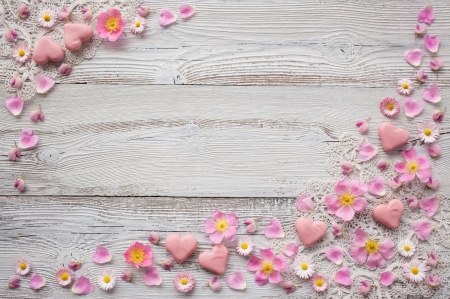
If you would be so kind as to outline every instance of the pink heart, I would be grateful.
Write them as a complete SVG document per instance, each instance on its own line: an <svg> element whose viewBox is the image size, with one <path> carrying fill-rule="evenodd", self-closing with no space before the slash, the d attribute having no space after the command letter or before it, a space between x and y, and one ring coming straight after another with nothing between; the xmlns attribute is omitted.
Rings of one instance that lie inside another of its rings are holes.
<svg viewBox="0 0 450 299"><path fill-rule="evenodd" d="M403 129L397 128L389 122L384 122L378 126L378 132L381 139L382 147L384 151L390 151L400 146L404 145L408 142L409 138L409 133Z"/></svg>
<svg viewBox="0 0 450 299"><path fill-rule="evenodd" d="M171 253L175 261L181 264L193 253L196 251L198 242L194 236L189 234L182 237L177 234L171 234L166 238L165 243L166 250Z"/></svg>
<svg viewBox="0 0 450 299"><path fill-rule="evenodd" d="M305 246L311 246L326 235L327 227L325 223L321 221L314 222L307 218L301 218L297 219L295 223L295 227L300 238L302 242Z"/></svg>
<svg viewBox="0 0 450 299"><path fill-rule="evenodd" d="M216 244L212 249L212 251L207 251L200 254L198 260L201 267L219 275L224 274L227 266L229 251L225 245L221 244Z"/></svg>
<svg viewBox="0 0 450 299"><path fill-rule="evenodd" d="M404 53L404 57L405 61L406 61L413 66L418 66L421 64L422 56L422 51L419 49L416 49L412 50L406 50Z"/></svg>
<svg viewBox="0 0 450 299"><path fill-rule="evenodd" d="M396 229L398 226L404 210L404 205L400 200L394 199L387 204L382 204L378 205L373 209L372 214L373 218L378 222L392 229Z"/></svg>
<svg viewBox="0 0 450 299"><path fill-rule="evenodd" d="M36 63L37 64L41 65L45 64L50 61L57 62L62 60L65 56L65 52L63 48L55 42L54 43L53 39L47 36L43 36L39 41L36 46L33 52L33 58Z"/></svg>
<svg viewBox="0 0 450 299"><path fill-rule="evenodd" d="M81 48L83 42L88 40L93 36L93 31L91 27L85 24L78 24L68 23L64 25L64 40L66 48L71 51L75 51Z"/></svg>

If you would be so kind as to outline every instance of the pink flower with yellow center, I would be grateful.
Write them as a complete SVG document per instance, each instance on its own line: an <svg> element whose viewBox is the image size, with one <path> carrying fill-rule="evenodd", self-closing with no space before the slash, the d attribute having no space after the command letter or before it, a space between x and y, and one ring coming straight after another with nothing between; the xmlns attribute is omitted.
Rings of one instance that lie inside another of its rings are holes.
<svg viewBox="0 0 450 299"><path fill-rule="evenodd" d="M288 269L288 265L285 258L282 254L275 256L273 249L270 248L266 249L260 249L259 251L261 258L256 256L252 256L249 261L246 268L250 271L256 272L255 277L255 281L260 287L268 283L276 284L282 281L282 277L280 273L284 272Z"/></svg>
<svg viewBox="0 0 450 299"><path fill-rule="evenodd" d="M403 150L403 155L406 161L400 162L395 163L394 167L397 172L401 174L400 181L406 183L412 181L416 175L422 182L426 183L431 176L430 163L425 156L417 156L416 150L412 147L411 149L407 150Z"/></svg>
<svg viewBox="0 0 450 299"><path fill-rule="evenodd" d="M215 210L212 215L212 219L207 219L204 223L204 229L206 233L210 234L210 240L216 244L220 244L224 237L229 241L233 241L236 235L236 230L238 226L238 221L236 215L236 213L232 212L227 215L219 210Z"/></svg>
<svg viewBox="0 0 450 299"><path fill-rule="evenodd" d="M130 246L124 254L123 254L127 263L132 265L136 268L143 267L147 267L152 265L153 252L151 247L147 245L145 245L139 242L135 242L134 244Z"/></svg>
<svg viewBox="0 0 450 299"><path fill-rule="evenodd" d="M105 12L100 13L97 18L97 24L96 29L98 33L101 38L107 38L111 41L116 41L119 37L124 29L125 23L122 18L121 12L118 10L113 8L109 9Z"/></svg>

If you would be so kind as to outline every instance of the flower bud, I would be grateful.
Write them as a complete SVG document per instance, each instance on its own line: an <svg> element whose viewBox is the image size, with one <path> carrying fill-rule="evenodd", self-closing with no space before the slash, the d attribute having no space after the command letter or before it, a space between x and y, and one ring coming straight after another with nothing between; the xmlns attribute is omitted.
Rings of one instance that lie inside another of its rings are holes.
<svg viewBox="0 0 450 299"><path fill-rule="evenodd" d="M345 161L343 162L342 162L341 166L342 170L342 174L347 175L351 174L353 171L353 167L351 162L349 161Z"/></svg>
<svg viewBox="0 0 450 299"><path fill-rule="evenodd" d="M21 178L17 179L14 185L15 188L19 191L23 191L25 189L26 185L25 181Z"/></svg>
<svg viewBox="0 0 450 299"><path fill-rule="evenodd" d="M19 158L21 157L21 153L19 148L15 147L17 148L10 149L8 152L8 156L9 160L14 161L17 159L15 158Z"/></svg>
<svg viewBox="0 0 450 299"><path fill-rule="evenodd" d="M255 219L251 218L244 220L244 224L246 225L246 231L249 233L253 233L255 232L257 228L256 227L256 223Z"/></svg>
<svg viewBox="0 0 450 299"><path fill-rule="evenodd" d="M425 70L419 70L416 75L417 80L421 83L424 83L426 80L428 76L424 71Z"/></svg>
<svg viewBox="0 0 450 299"><path fill-rule="evenodd" d="M441 59L436 57L434 60L430 61L430 69L434 71L436 71L440 69L443 65L442 61Z"/></svg>
<svg viewBox="0 0 450 299"><path fill-rule="evenodd" d="M42 121L44 120L44 114L42 110L41 111L41 107L39 104L39 109L31 112L30 115L30 120L34 122L36 122L38 119Z"/></svg>
<svg viewBox="0 0 450 299"><path fill-rule="evenodd" d="M428 151L427 149L429 155L434 158L440 155L441 151L441 147L437 144L433 144L435 145L428 147Z"/></svg>
<svg viewBox="0 0 450 299"><path fill-rule="evenodd" d="M365 295L367 295L370 291L371 284L367 281L363 280L362 282L361 280L361 287L360 285L359 290L360 294Z"/></svg>
<svg viewBox="0 0 450 299"><path fill-rule="evenodd" d="M332 231L333 235L338 236L342 236L343 232L343 227L342 225L337 223L333 223L332 226Z"/></svg>
<svg viewBox="0 0 450 299"><path fill-rule="evenodd" d="M292 281L284 281L281 283L281 287L285 290L286 294L287 294L291 293L295 291L296 287Z"/></svg>
<svg viewBox="0 0 450 299"><path fill-rule="evenodd" d="M363 133L367 132L369 128L369 124L368 124L367 120L360 120L356 122L356 126L359 128L359 132L362 133Z"/></svg>
<svg viewBox="0 0 450 299"><path fill-rule="evenodd" d="M424 35L426 33L427 29L427 28L426 24L420 23L421 24L417 24L415 28L415 34L418 35Z"/></svg>
<svg viewBox="0 0 450 299"><path fill-rule="evenodd" d="M426 184L428 188L433 189L437 189L439 187L440 183L441 182L437 179L432 179L431 176Z"/></svg>
<svg viewBox="0 0 450 299"><path fill-rule="evenodd" d="M445 111L445 107L443 110L436 110L433 114L432 116L434 121L437 122L442 122Z"/></svg>
<svg viewBox="0 0 450 299"><path fill-rule="evenodd" d="M209 282L208 280L208 285L206 286L209 286L213 291L217 291L221 289L221 282L218 282L217 280L217 276L214 276Z"/></svg>
<svg viewBox="0 0 450 299"><path fill-rule="evenodd" d="M407 199L407 203L409 203L409 207L412 211L413 210L417 208L419 203L416 197L414 196L412 197L411 197Z"/></svg>
<svg viewBox="0 0 450 299"><path fill-rule="evenodd" d="M10 83L13 88L20 89L22 87L23 81L20 77L15 77L11 79Z"/></svg>
<svg viewBox="0 0 450 299"><path fill-rule="evenodd" d="M71 12L68 7L63 7L61 11L58 14L58 18L62 20L67 20L69 17L71 13Z"/></svg>
<svg viewBox="0 0 450 299"><path fill-rule="evenodd" d="M83 19L87 21L91 20L92 16L92 11L91 7L86 7L81 10Z"/></svg>
<svg viewBox="0 0 450 299"><path fill-rule="evenodd" d="M22 19L26 19L30 15L30 11L28 6L24 4L22 4L18 9L18 16Z"/></svg>
<svg viewBox="0 0 450 299"><path fill-rule="evenodd" d="M441 281L440 277L438 275L434 275L434 276L429 275L427 281L429 286L431 287L435 287L439 285L440 285Z"/></svg>
<svg viewBox="0 0 450 299"><path fill-rule="evenodd" d="M14 289L20 286L19 281L20 281L20 277L17 275L15 275L11 277L8 282L8 286L10 289Z"/></svg>
<svg viewBox="0 0 450 299"><path fill-rule="evenodd" d="M163 269L169 271L171 271L172 266L173 268L174 262L172 259L167 259L165 260L160 263Z"/></svg>
<svg viewBox="0 0 450 299"><path fill-rule="evenodd" d="M63 75L67 76L71 74L73 68L72 65L64 63L62 63L58 69L58 72Z"/></svg>
<svg viewBox="0 0 450 299"><path fill-rule="evenodd" d="M429 257L426 261L426 265L433 267L435 267L438 261L436 255L432 253L431 253Z"/></svg>
<svg viewBox="0 0 450 299"><path fill-rule="evenodd" d="M12 29L7 28L5 31L4 36L7 41L12 43L13 42L14 42L18 35L17 31L16 31Z"/></svg>
<svg viewBox="0 0 450 299"><path fill-rule="evenodd" d="M81 268L82 262L75 260L73 260L68 263L68 268L74 271L75 271Z"/></svg>
<svg viewBox="0 0 450 299"><path fill-rule="evenodd" d="M148 241L152 243L153 244L158 245L160 241L160 238L159 233L151 231L149 236Z"/></svg>
<svg viewBox="0 0 450 299"><path fill-rule="evenodd" d="M385 160L384 159L380 159L377 163L376 165L377 167L380 171L384 171L389 167L389 163Z"/></svg>
<svg viewBox="0 0 450 299"><path fill-rule="evenodd" d="M394 178L390 181L388 183L389 187L394 191L398 189L402 184L399 178L400 177L396 177Z"/></svg>
<svg viewBox="0 0 450 299"><path fill-rule="evenodd" d="M132 272L129 270L124 270L122 271L123 275L121 277L122 280L129 282L131 282L132 278Z"/></svg>

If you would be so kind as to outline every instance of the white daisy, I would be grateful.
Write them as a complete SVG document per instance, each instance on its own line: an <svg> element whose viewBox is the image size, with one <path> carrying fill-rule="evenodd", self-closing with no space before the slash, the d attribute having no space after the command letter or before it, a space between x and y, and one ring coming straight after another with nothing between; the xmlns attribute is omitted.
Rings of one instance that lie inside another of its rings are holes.
<svg viewBox="0 0 450 299"><path fill-rule="evenodd" d="M173 281L175 288L179 291L185 293L190 292L195 286L195 279L193 275L188 272L181 272L176 275Z"/></svg>
<svg viewBox="0 0 450 299"><path fill-rule="evenodd" d="M328 286L328 281L326 277L322 275L318 274L314 276L313 276L311 280L311 284L313 289L317 292L322 292L326 290Z"/></svg>
<svg viewBox="0 0 450 299"><path fill-rule="evenodd" d="M58 270L55 276L56 276L56 280L58 284L64 287L72 283L74 277L73 272L69 269L65 268L61 268L63 269Z"/></svg>
<svg viewBox="0 0 450 299"><path fill-rule="evenodd" d="M402 79L397 82L397 92L401 95L409 95L413 92L414 88L414 83L408 79Z"/></svg>
<svg viewBox="0 0 450 299"><path fill-rule="evenodd" d="M145 19L139 16L136 16L130 23L130 28L133 34L139 34L143 32L145 28L146 23Z"/></svg>
<svg viewBox="0 0 450 299"><path fill-rule="evenodd" d="M56 24L57 20L57 14L53 11L48 9L41 11L38 15L38 23L43 27L48 28L52 27Z"/></svg>
<svg viewBox="0 0 450 299"><path fill-rule="evenodd" d="M14 267L17 274L24 275L26 275L31 269L31 263L29 260L25 259L18 259L16 262Z"/></svg>
<svg viewBox="0 0 450 299"><path fill-rule="evenodd" d="M296 275L302 279L306 279L312 276L316 271L316 267L311 257L303 255L300 255L295 261L292 266L294 270Z"/></svg>
<svg viewBox="0 0 450 299"><path fill-rule="evenodd" d="M406 278L410 281L416 283L418 283L422 281L426 278L427 274L426 272L430 270L430 269L425 263L421 262L417 259L413 259L415 260L412 260L408 263L404 264L403 269L403 273Z"/></svg>
<svg viewBox="0 0 450 299"><path fill-rule="evenodd" d="M98 284L101 289L105 290L109 290L113 288L114 288L116 281L117 276L115 271L111 269L106 268L101 271L100 272L98 276Z"/></svg>
<svg viewBox="0 0 450 299"><path fill-rule="evenodd" d="M253 241L248 237L243 237L237 240L236 249L239 255L246 256L247 256L252 252L254 247L253 245Z"/></svg>
<svg viewBox="0 0 450 299"><path fill-rule="evenodd" d="M405 257L410 257L414 254L415 250L415 245L408 239L406 239L398 243L397 248L399 254Z"/></svg>
<svg viewBox="0 0 450 299"><path fill-rule="evenodd" d="M12 57L18 62L23 64L27 62L31 57L31 49L25 44L19 44L15 46L12 51Z"/></svg>
<svg viewBox="0 0 450 299"><path fill-rule="evenodd" d="M432 143L436 141L438 139L439 135L439 128L434 121L424 121L418 124L419 135L419 138L425 143Z"/></svg>

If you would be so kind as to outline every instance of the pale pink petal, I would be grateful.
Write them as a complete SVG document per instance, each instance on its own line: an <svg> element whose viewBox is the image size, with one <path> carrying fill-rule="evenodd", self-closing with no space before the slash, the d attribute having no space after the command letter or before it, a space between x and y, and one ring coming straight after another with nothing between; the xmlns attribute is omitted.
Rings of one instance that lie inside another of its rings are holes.
<svg viewBox="0 0 450 299"><path fill-rule="evenodd" d="M417 24L415 28L415 32L417 35L421 35L425 34L427 30L427 26L424 24Z"/></svg>
<svg viewBox="0 0 450 299"><path fill-rule="evenodd" d="M378 151L379 150L367 141L363 141L359 144L358 151L358 159L362 161L367 161L371 159L377 154Z"/></svg>
<svg viewBox="0 0 450 299"><path fill-rule="evenodd" d="M377 253L371 254L370 253L366 262L367 267L371 270L375 270L376 268L384 266L386 261L383 257L378 251Z"/></svg>
<svg viewBox="0 0 450 299"><path fill-rule="evenodd" d="M369 239L368 235L365 231L360 228L359 228L355 230L354 235L353 244L359 246L364 246L365 244Z"/></svg>
<svg viewBox="0 0 450 299"><path fill-rule="evenodd" d="M425 89L422 93L422 98L427 101L433 103L437 103L441 101L441 94L439 88L437 84L432 84L430 87Z"/></svg>
<svg viewBox="0 0 450 299"><path fill-rule="evenodd" d="M343 161L341 164L342 174L347 175L351 174L353 171L353 167L351 162L349 161Z"/></svg>
<svg viewBox="0 0 450 299"><path fill-rule="evenodd" d="M339 269L334 276L335 281L340 284L343 285L348 286L352 284L352 279L350 276L350 269L347 267L343 267Z"/></svg>
<svg viewBox="0 0 450 299"><path fill-rule="evenodd" d="M92 258L93 261L98 264L103 264L108 262L111 261L112 257L111 253L109 251L106 247L101 246L97 246L96 251L93 255Z"/></svg>
<svg viewBox="0 0 450 299"><path fill-rule="evenodd" d="M384 258L386 259L390 259L394 256L395 252L394 251L395 243L390 239L386 239L379 243L379 251Z"/></svg>
<svg viewBox="0 0 450 299"><path fill-rule="evenodd" d="M358 197L356 198L355 198L352 204L352 207L355 212L359 213L361 212L367 207L368 203L366 198L364 197Z"/></svg>
<svg viewBox="0 0 450 299"><path fill-rule="evenodd" d="M226 220L226 214L219 210L217 210L212 213L212 217L215 221Z"/></svg>
<svg viewBox="0 0 450 299"><path fill-rule="evenodd" d="M384 178L379 175L376 175L372 180L367 183L368 187L368 192L373 195L380 196L384 196L386 193L385 186L385 182Z"/></svg>
<svg viewBox="0 0 450 299"><path fill-rule="evenodd" d="M179 6L179 8L180 14L182 19L186 19L191 17L195 12L195 7L189 4L183 4Z"/></svg>
<svg viewBox="0 0 450 299"><path fill-rule="evenodd" d="M268 276L269 282L273 284L277 284L281 282L282 281L282 277L280 273L281 272L276 271L274 272Z"/></svg>
<svg viewBox="0 0 450 299"><path fill-rule="evenodd" d="M407 199L407 203L409 203L409 207L412 211L413 210L417 208L419 203L416 197L412 196L414 197L411 197Z"/></svg>
<svg viewBox="0 0 450 299"><path fill-rule="evenodd" d="M261 268L263 264L263 260L256 256L251 256L247 264L247 269L250 271L257 271Z"/></svg>
<svg viewBox="0 0 450 299"><path fill-rule="evenodd" d="M428 155L429 153L430 157L434 157L432 158L439 156L441 153L441 149L440 145L436 144L433 145L428 148Z"/></svg>
<svg viewBox="0 0 450 299"><path fill-rule="evenodd" d="M246 283L244 274L242 271L236 270L230 276L226 277L226 283L231 289L238 290L244 290L246 287Z"/></svg>
<svg viewBox="0 0 450 299"><path fill-rule="evenodd" d="M341 206L341 205L337 196L333 195L328 195L324 197L324 202L327 207L327 209L328 213L332 215L336 213L337 211Z"/></svg>
<svg viewBox="0 0 450 299"><path fill-rule="evenodd" d="M419 22L423 22L429 24L433 23L434 19L434 16L433 7L431 4L427 6L422 10L421 10L417 16L417 21Z"/></svg>
<svg viewBox="0 0 450 299"><path fill-rule="evenodd" d="M416 174L420 181L424 182L424 183L428 182L431 176L431 170L429 169L419 169Z"/></svg>
<svg viewBox="0 0 450 299"><path fill-rule="evenodd" d="M426 35L425 38L425 45L430 52L437 52L439 47L440 41L439 37L437 36L432 36Z"/></svg>
<svg viewBox="0 0 450 299"><path fill-rule="evenodd" d="M207 219L204 223L204 229L206 233L210 234L216 231L216 227L215 226L216 222L211 219Z"/></svg>
<svg viewBox="0 0 450 299"><path fill-rule="evenodd" d="M395 168L396 172L401 173L406 173L407 171L407 167L406 169L407 163L403 161L404 162L398 162L394 164L394 170Z"/></svg>
<svg viewBox="0 0 450 299"><path fill-rule="evenodd" d="M176 16L173 12L166 8L164 8L160 10L159 21L159 23L161 27L167 27L175 22L176 22L177 18L177 14Z"/></svg>
<svg viewBox="0 0 450 299"><path fill-rule="evenodd" d="M238 225L238 220L235 212L230 212L226 217L226 221L227 221L229 226L233 226L237 227Z"/></svg>
<svg viewBox="0 0 450 299"><path fill-rule="evenodd" d="M399 177L396 177L394 178L388 182L389 187L393 190L394 190L394 191L398 189L402 184Z"/></svg>
<svg viewBox="0 0 450 299"><path fill-rule="evenodd" d="M145 277L144 275L143 280L144 284L145 284L149 286L154 286L159 285L162 283L162 279L156 267L148 267L146 270Z"/></svg>
<svg viewBox="0 0 450 299"><path fill-rule="evenodd" d="M426 80L428 76L424 71L425 70L418 70L416 74L416 76L417 80L421 83L424 83Z"/></svg>
<svg viewBox="0 0 450 299"><path fill-rule="evenodd" d="M229 241L233 241L235 239L236 233L236 227L234 226L230 226L224 233L224 237Z"/></svg>
<svg viewBox="0 0 450 299"><path fill-rule="evenodd" d="M342 220L346 221L350 221L353 219L354 215L354 211L352 207L348 206L343 206L337 210L336 215L337 216L341 218Z"/></svg>
<svg viewBox="0 0 450 299"><path fill-rule="evenodd" d="M385 271L387 272L382 272L380 275L380 280L381 284L387 287L391 285L395 280L396 279L396 275L390 271Z"/></svg>
<svg viewBox="0 0 450 299"><path fill-rule="evenodd" d="M437 196L433 196L431 197L427 197L422 199L419 204L420 208L426 212L428 217L433 217L437 210L438 210L440 204L440 200Z"/></svg>
<svg viewBox="0 0 450 299"><path fill-rule="evenodd" d="M55 79L47 76L42 71L35 76L35 80L36 88L37 93L43 94L48 92L54 85L55 83Z"/></svg>
<svg viewBox="0 0 450 299"><path fill-rule="evenodd" d="M265 249L260 249L259 251L261 258L267 261L272 261L274 258L274 250L271 248L267 248Z"/></svg>
<svg viewBox="0 0 450 299"><path fill-rule="evenodd" d="M24 100L22 99L17 95L14 97L9 97L5 99L5 105L8 111L15 116L20 115L24 105Z"/></svg>
<svg viewBox="0 0 450 299"><path fill-rule="evenodd" d="M349 191L349 181L345 178L344 178L340 180L335 187L334 191L338 196L342 195L347 192Z"/></svg>
<svg viewBox="0 0 450 299"><path fill-rule="evenodd" d="M45 286L46 282L46 280L36 273L32 273L30 277L30 281L29 286L32 290L37 290Z"/></svg>
<svg viewBox="0 0 450 299"><path fill-rule="evenodd" d="M264 233L267 238L284 238L285 235L280 222L277 218L275 218L275 217L271 219L269 225L265 228Z"/></svg>
<svg viewBox="0 0 450 299"><path fill-rule="evenodd" d="M80 276L76 281L73 286L72 289L72 293L80 295L84 295L92 293L94 289L94 285L90 282L89 278L88 278L84 276Z"/></svg>
<svg viewBox="0 0 450 299"><path fill-rule="evenodd" d="M368 254L367 250L362 246L360 246L354 245L356 246L351 247L349 251L350 256L352 256L356 264L362 265L363 264L366 262Z"/></svg>
<svg viewBox="0 0 450 299"><path fill-rule="evenodd" d="M426 182L427 187L432 189L436 189L440 186L440 182L439 179L433 179L430 177L427 183Z"/></svg>
<svg viewBox="0 0 450 299"><path fill-rule="evenodd" d="M415 160L417 156L416 151L414 147L411 147L411 148L407 150L408 149L403 150L402 153L406 161L410 162Z"/></svg>
<svg viewBox="0 0 450 299"><path fill-rule="evenodd" d="M349 192L355 196L360 196L364 195L367 191L368 190L366 185L365 184L361 184L359 179L352 179L349 183Z"/></svg>
<svg viewBox="0 0 450 299"><path fill-rule="evenodd" d="M343 232L343 227L342 225L337 223L333 223L332 226L332 231L333 235L338 236L342 236Z"/></svg>
<svg viewBox="0 0 450 299"><path fill-rule="evenodd" d="M338 265L341 265L343 261L343 252L344 254L343 248L338 245L335 246L330 248L328 248L326 249L325 254L328 259L332 262Z"/></svg>
<svg viewBox="0 0 450 299"><path fill-rule="evenodd" d="M429 160L424 156L418 156L416 160L418 164L418 169L429 169L431 166L431 164Z"/></svg>
<svg viewBox="0 0 450 299"><path fill-rule="evenodd" d="M280 254L276 256L275 256L272 263L273 263L273 266L276 271L283 272L287 270L288 269L288 265L284 256Z"/></svg>
<svg viewBox="0 0 450 299"><path fill-rule="evenodd" d="M421 113L424 107L424 103L423 102L419 100L415 100L411 98L406 98L404 101L404 107L405 115L408 117L412 118L416 116Z"/></svg>
<svg viewBox="0 0 450 299"><path fill-rule="evenodd" d="M261 272L263 271L257 271L255 275L255 282L256 282L258 286L262 286L266 284L267 284L268 280L268 276L263 273Z"/></svg>
<svg viewBox="0 0 450 299"><path fill-rule="evenodd" d="M427 240L434 228L434 225L430 222L424 219L419 219L414 221L413 222L412 227L416 234L419 239L423 241Z"/></svg>
<svg viewBox="0 0 450 299"><path fill-rule="evenodd" d="M413 175L415 174L405 173L400 176L400 181L404 183L407 183L413 180L415 175Z"/></svg>
<svg viewBox="0 0 450 299"><path fill-rule="evenodd" d="M222 241L224 237L224 233L222 232L216 231L214 232L209 235L210 239L213 243L218 244Z"/></svg>
<svg viewBox="0 0 450 299"><path fill-rule="evenodd" d="M27 149L25 148L30 148L36 145L38 141L38 136L34 135L31 129L26 129L28 128L24 129L23 129L21 133L19 143L19 147L22 148Z"/></svg>
<svg viewBox="0 0 450 299"><path fill-rule="evenodd" d="M436 71L440 69L443 65L442 60L440 58L436 57L435 59L430 61L430 68L432 71Z"/></svg>
<svg viewBox="0 0 450 299"><path fill-rule="evenodd" d="M371 284L367 281L363 280L362 282L361 280L361 285L358 289L360 293L360 294L365 295L367 295L370 291Z"/></svg>
<svg viewBox="0 0 450 299"><path fill-rule="evenodd" d="M422 51L419 49L415 49L413 50L406 50L404 53L404 57L405 61L412 65L416 67L420 65L422 60Z"/></svg>
<svg viewBox="0 0 450 299"><path fill-rule="evenodd" d="M283 251L285 255L291 258L295 256L299 248L299 245L295 243L289 243L284 246Z"/></svg>
<svg viewBox="0 0 450 299"><path fill-rule="evenodd" d="M302 212L306 212L310 213L314 211L315 206L313 202L310 197L304 194L302 194L298 197L298 201L295 205L298 211Z"/></svg>

